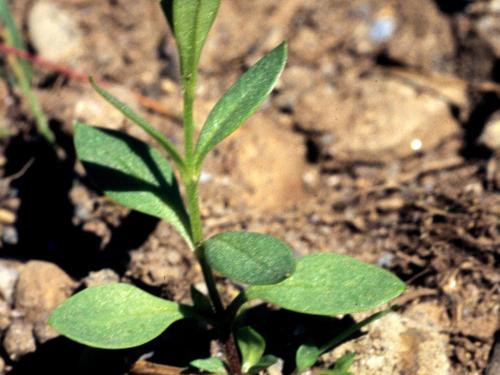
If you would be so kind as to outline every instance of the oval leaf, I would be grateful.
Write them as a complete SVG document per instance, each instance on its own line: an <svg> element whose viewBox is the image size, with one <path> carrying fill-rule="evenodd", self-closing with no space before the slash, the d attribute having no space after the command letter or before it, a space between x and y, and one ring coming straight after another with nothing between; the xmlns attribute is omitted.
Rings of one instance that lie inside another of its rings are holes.
<svg viewBox="0 0 500 375"><path fill-rule="evenodd" d="M220 0L162 0L161 4L165 15L176 39L181 62L181 71L183 80L189 80L192 74L196 71L200 56L208 34L214 21L220 4Z"/></svg>
<svg viewBox="0 0 500 375"><path fill-rule="evenodd" d="M353 258L343 255L331 253L319 253L306 256L298 260L295 272L288 278L279 284L262 286L251 286L245 292L248 299L261 299L289 310L309 314L332 316L369 310L389 301L403 292L405 285L399 278L387 271L372 265L361 262Z"/></svg>
<svg viewBox="0 0 500 375"><path fill-rule="evenodd" d="M295 261L290 250L286 244L280 240L271 236L257 233L239 232L227 232L215 236L205 241L203 245L208 263L217 271L223 275L235 281L252 285L257 285L278 283L293 273L295 266Z"/></svg>
<svg viewBox="0 0 500 375"><path fill-rule="evenodd" d="M93 127L76 123L75 128L75 145L79 160L83 163L89 176L104 193L112 199L129 208L163 219L172 225L187 241L192 246L189 233L189 221L181 198L176 180L171 168L160 153L143 142L118 131Z"/></svg>
<svg viewBox="0 0 500 375"><path fill-rule="evenodd" d="M153 339L162 333L172 323L184 317L178 304L151 295L131 285L118 283L99 286L83 290L67 300L52 313L49 320L50 325L63 335L77 342L93 347L108 349L116 349L127 348L141 345Z"/></svg>
<svg viewBox="0 0 500 375"><path fill-rule="evenodd" d="M242 360L242 371L246 373L254 366L258 364L264 353L266 345L265 339L256 331L252 327L247 326L239 329L236 333L236 337L239 349L241 354Z"/></svg>
<svg viewBox="0 0 500 375"><path fill-rule="evenodd" d="M301 373L314 365L322 353L320 349L316 345L302 344L298 349L296 353L296 361L297 373Z"/></svg>
<svg viewBox="0 0 500 375"><path fill-rule="evenodd" d="M194 360L190 362L190 365L202 371L215 374L228 374L224 362L220 358L214 357L208 357L210 358L200 359Z"/></svg>
<svg viewBox="0 0 500 375"><path fill-rule="evenodd" d="M196 164L199 168L203 160L207 153L219 143L233 132L260 106L272 90L284 68L287 56L287 44L284 42L266 55L247 71L224 95L218 102L210 113L201 131L196 150Z"/></svg>

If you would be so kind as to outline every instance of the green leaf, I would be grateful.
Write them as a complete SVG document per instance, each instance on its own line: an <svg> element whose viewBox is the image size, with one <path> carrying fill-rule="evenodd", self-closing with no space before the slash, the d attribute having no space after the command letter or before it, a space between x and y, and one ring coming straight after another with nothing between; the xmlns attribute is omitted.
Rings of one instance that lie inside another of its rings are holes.
<svg viewBox="0 0 500 375"><path fill-rule="evenodd" d="M219 374L227 374L227 371L223 361L221 359L214 357L203 359L198 359L191 362L190 361L190 365L202 371L210 373Z"/></svg>
<svg viewBox="0 0 500 375"><path fill-rule="evenodd" d="M173 144L162 134L157 130L142 117L136 113L129 107L126 104L115 97L110 93L98 85L93 78L90 78L90 83L99 95L100 95L109 103L119 111L127 118L140 127L160 144L169 154L174 162L181 167L183 167L184 163L182 158Z"/></svg>
<svg viewBox="0 0 500 375"><path fill-rule="evenodd" d="M298 259L295 272L288 278L278 284L253 286L247 287L246 294L248 299L261 299L286 309L302 313L330 316L359 312L369 310L389 301L402 293L405 288L404 283L394 275L387 271L372 265L366 264L348 256L332 253L317 253Z"/></svg>
<svg viewBox="0 0 500 375"><path fill-rule="evenodd" d="M318 359L321 354L322 354L320 350L317 346L310 344L302 344L298 349L296 353L296 359L295 357L296 362L297 372L301 373L314 365Z"/></svg>
<svg viewBox="0 0 500 375"><path fill-rule="evenodd" d="M320 370L315 373L317 375L354 375L349 370L353 363L355 358L355 353L351 352L347 352L340 358L335 362L333 369Z"/></svg>
<svg viewBox="0 0 500 375"><path fill-rule="evenodd" d="M330 375L352 375L352 374L349 370L353 363L355 358L355 353L351 352L347 352L340 358L335 362L334 367L331 372Z"/></svg>
<svg viewBox="0 0 500 375"><path fill-rule="evenodd" d="M190 289L191 298L193 303L194 308L202 314L206 316L212 317L214 315L214 311L211 303L208 297L204 294L200 292L197 288L192 285Z"/></svg>
<svg viewBox="0 0 500 375"><path fill-rule="evenodd" d="M252 285L271 284L280 282L294 272L295 266L295 261L287 245L282 241L271 236L262 234L245 232L227 232L216 235L203 243L208 264L223 275L235 281Z"/></svg>
<svg viewBox="0 0 500 375"><path fill-rule="evenodd" d="M0 0L0 18L6 29L6 34L7 43L20 50L25 51L27 50L26 45L21 34L18 29L12 16L12 13L9 7L7 0ZM28 82L31 82L33 74L32 69L30 64L27 60L20 58L17 63L20 64Z"/></svg>
<svg viewBox="0 0 500 375"><path fill-rule="evenodd" d="M360 322L352 324L320 347L313 344L304 344L300 346L296 353L296 361L297 371L301 372L313 366L322 354L327 352L335 348L351 338L352 338L355 333L365 326L381 318L393 310L392 307L371 315Z"/></svg>
<svg viewBox="0 0 500 375"><path fill-rule="evenodd" d="M187 81L193 78L192 75L196 72L201 52L209 32L215 19L220 4L220 0L162 0L161 4L164 12L175 37L179 52L181 63L181 73L183 81Z"/></svg>
<svg viewBox="0 0 500 375"><path fill-rule="evenodd" d="M263 102L276 84L277 80L284 68L287 56L287 44L284 42L266 55L253 66L228 90L211 111L202 129L196 148L195 165L199 168L206 154L224 139L236 130Z"/></svg>
<svg viewBox="0 0 500 375"><path fill-rule="evenodd" d="M163 219L172 225L186 240L192 248L190 237L188 217L184 208L175 177L169 165L160 153L143 142L118 131L93 127L77 123L75 127L75 145L79 160L83 163L90 177L105 194L117 202L129 208Z"/></svg>
<svg viewBox="0 0 500 375"><path fill-rule="evenodd" d="M266 345L264 338L260 334L250 327L247 326L239 329L236 333L236 338L240 351L242 358L242 369L245 374L254 366L258 364L264 353Z"/></svg>
<svg viewBox="0 0 500 375"><path fill-rule="evenodd" d="M352 324L333 338L323 345L322 345L320 349L321 353L324 353L333 349L349 339L357 332L367 325L381 318L386 315L393 310L393 308L389 308L382 311L373 314L366 318L360 322Z"/></svg>
<svg viewBox="0 0 500 375"><path fill-rule="evenodd" d="M174 322L185 317L180 305L151 295L131 285L118 283L97 286L83 290L61 304L51 315L49 321L50 325L63 335L75 341L93 347L109 349L118 349L138 346L150 341L159 335Z"/></svg>
<svg viewBox="0 0 500 375"><path fill-rule="evenodd" d="M276 363L279 359L276 357L272 355L265 355L259 360L257 364L253 366L248 370L248 374L253 375L259 374L260 372L265 370Z"/></svg>

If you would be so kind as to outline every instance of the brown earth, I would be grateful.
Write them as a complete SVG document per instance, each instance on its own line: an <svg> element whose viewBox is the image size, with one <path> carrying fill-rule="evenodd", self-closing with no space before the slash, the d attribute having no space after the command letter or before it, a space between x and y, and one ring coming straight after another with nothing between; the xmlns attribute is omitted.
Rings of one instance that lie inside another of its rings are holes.
<svg viewBox="0 0 500 375"><path fill-rule="evenodd" d="M499 320L500 184L500 1L394 0L253 0L223 0L220 13L202 56L196 118L200 124L220 96L245 69L284 38L289 41L290 60L277 88L262 109L208 158L202 177L202 206L206 235L237 229L271 233L288 242L298 256L314 251L336 251L388 268L408 283L408 290L396 301L402 308L367 328L367 334L322 357L321 367L326 368L345 351L357 351L354 374L495 374L500 365ZM37 64L36 88L57 138L57 154L37 136L31 114L17 92L1 81L0 187L0 327L2 342L0 373L90 373L125 374L138 356L153 352L151 361L181 367L190 360L207 354L209 339L181 324L147 347L123 352L104 352L86 349L57 336L46 324L47 313L75 290L98 283L121 280L137 284L151 292L178 301L189 302L189 285L202 282L200 271L180 238L165 224L119 207L100 195L76 160L71 141L71 124L74 119L122 130L146 140L145 134L125 120L95 94L77 74L92 75L109 83L112 91L135 108L176 143L181 144L180 98L175 47L155 1L19 0L9 1L33 53L66 67L62 73ZM286 312L274 311L259 323L261 331L274 327L276 337L288 328L299 333L268 344L275 354L287 357L286 346L308 327ZM229 298L236 289L220 278L221 289Z"/></svg>

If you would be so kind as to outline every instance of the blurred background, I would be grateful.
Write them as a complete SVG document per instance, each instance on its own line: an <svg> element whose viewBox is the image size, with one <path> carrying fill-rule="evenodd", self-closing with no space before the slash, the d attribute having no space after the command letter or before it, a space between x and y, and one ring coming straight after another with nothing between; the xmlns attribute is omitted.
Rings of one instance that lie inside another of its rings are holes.
<svg viewBox="0 0 500 375"><path fill-rule="evenodd" d="M272 98L233 136L222 144L206 162L201 184L206 234L239 229L271 233L290 243L298 256L314 251L338 251L391 270L408 283L408 291L397 301L403 308L372 325L367 335L341 347L323 361L326 367L347 350L359 353L352 369L354 374L500 374L499 318L500 190L500 1L496 0L224 0L202 55L195 116L200 126L219 97L246 69L285 38L289 43L289 62ZM117 206L99 193L75 158L72 142L72 124L74 120L125 131L145 141L149 138L94 93L86 79L90 74L181 146L182 142L181 105L176 47L156 0L2 0L2 39L0 45L0 346L0 373L126 373L130 363L114 352L113 372L89 365L108 361L111 354L85 350L57 336L45 321L51 310L79 288L117 280L130 281L157 294L185 302L189 301L189 283L201 283L201 273L179 237L164 223ZM181 355L164 361L182 367ZM221 280L228 297L236 289ZM193 350L192 337L186 337L185 351ZM168 336L161 343L168 349Z"/></svg>

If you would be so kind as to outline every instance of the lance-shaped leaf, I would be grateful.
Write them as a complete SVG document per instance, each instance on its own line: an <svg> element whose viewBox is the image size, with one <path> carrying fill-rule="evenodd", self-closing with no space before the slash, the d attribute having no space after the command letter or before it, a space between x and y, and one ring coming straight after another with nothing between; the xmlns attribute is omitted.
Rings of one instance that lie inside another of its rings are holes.
<svg viewBox="0 0 500 375"><path fill-rule="evenodd" d="M118 349L138 346L150 341L159 335L174 322L185 317L182 307L176 303L153 296L131 285L119 283L112 283L83 290L67 300L52 313L49 319L49 324L66 337L83 344L94 347L108 349Z"/></svg>
<svg viewBox="0 0 500 375"><path fill-rule="evenodd" d="M264 353L266 345L265 339L256 331L248 326L239 329L236 333L236 337L239 349L241 354L242 360L242 371L246 373L254 366L258 364Z"/></svg>
<svg viewBox="0 0 500 375"><path fill-rule="evenodd" d="M387 271L372 265L361 262L348 256L332 253L318 253L306 256L298 260L295 272L288 278L278 284L251 286L245 292L248 299L261 299L286 309L302 313L330 316L364 311L369 310L389 301L403 292L405 285L399 278Z"/></svg>
<svg viewBox="0 0 500 375"><path fill-rule="evenodd" d="M192 246L189 233L189 221L181 198L176 180L172 170L163 156L157 151L141 141L117 131L93 127L77 123L75 127L75 145L79 160L83 163L89 176L104 193L117 202L129 208L163 219L172 225L187 241Z"/></svg>
<svg viewBox="0 0 500 375"><path fill-rule="evenodd" d="M207 153L219 143L233 132L260 106L272 90L284 68L287 56L287 44L284 42L266 55L248 70L223 96L217 103L210 113L201 131L196 150L196 164L199 168Z"/></svg>
<svg viewBox="0 0 500 375"><path fill-rule="evenodd" d="M181 72L183 80L189 80L197 69L200 55L210 29L214 21L220 4L220 0L162 0L161 3L164 13L174 34L178 48L181 62Z"/></svg>
<svg viewBox="0 0 500 375"><path fill-rule="evenodd" d="M217 235L207 240L203 244L207 260L211 267L223 275L235 281L252 285L271 284L280 282L291 274L292 274L295 268L295 261L291 252L286 244L282 241L269 235L245 232L225 232Z"/></svg>
<svg viewBox="0 0 500 375"><path fill-rule="evenodd" d="M118 99L96 83L94 79L90 78L90 83L99 95L100 95L109 103L119 111L127 118L140 127L160 144L169 154L174 162L181 167L184 165L183 159L178 152L175 146L162 134L151 125L141 116L135 112L123 102Z"/></svg>

